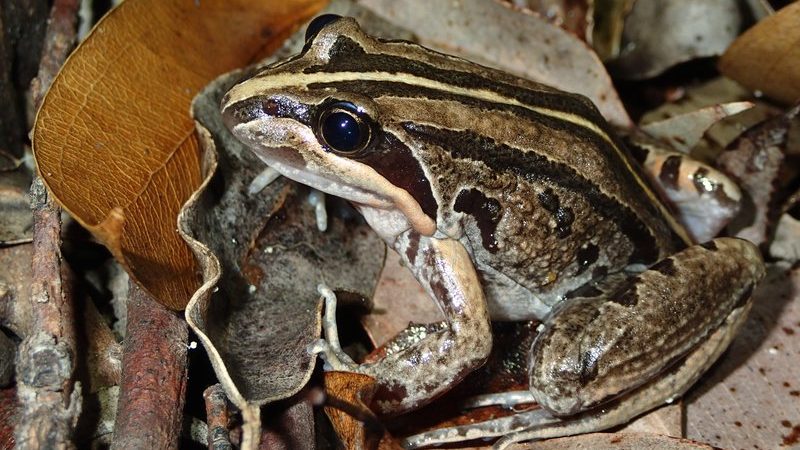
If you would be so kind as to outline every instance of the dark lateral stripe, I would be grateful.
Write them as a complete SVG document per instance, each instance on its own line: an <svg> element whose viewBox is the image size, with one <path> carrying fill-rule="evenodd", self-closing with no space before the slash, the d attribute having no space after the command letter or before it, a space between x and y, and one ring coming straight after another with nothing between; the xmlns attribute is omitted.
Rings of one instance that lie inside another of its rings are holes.
<svg viewBox="0 0 800 450"><path fill-rule="evenodd" d="M529 109L512 105L485 101L477 98L429 88L401 83L385 81L361 81L340 82L308 84L310 89L335 89L344 92L356 92L372 98L378 98L384 96L407 98L416 98L451 101L488 111L504 111L543 125L555 130L564 131L588 143L591 147L599 150L598 154L604 158L608 166L614 168L619 183L623 185L625 192L639 192L643 189L649 189L637 183L633 176L628 176L629 169L620 152L607 141L589 129L564 120L538 113ZM637 207L653 217L661 217L662 213L659 209L659 200L652 191L648 191L650 202L642 202ZM684 241L676 235L675 240L684 246ZM644 179L640 176L640 181L644 184Z"/></svg>
<svg viewBox="0 0 800 450"><path fill-rule="evenodd" d="M453 158L478 161L497 171L509 171L532 182L542 182L553 183L567 190L585 196L589 205L600 215L616 224L632 243L634 249L629 259L631 263L652 263L659 258L659 249L655 240L645 225L630 208L603 194L595 184L580 175L571 168L552 161L534 152L523 152L470 131L454 131L406 122L402 124L406 131L415 137L430 144L438 146L449 152Z"/></svg>
<svg viewBox="0 0 800 450"><path fill-rule="evenodd" d="M417 202L424 213L436 223L438 205L433 195L430 183L419 162L414 156L411 150L399 139L390 133L384 133L381 138L385 141L375 147L381 150L368 152L362 156L351 158L371 167L392 184L408 192Z"/></svg>
<svg viewBox="0 0 800 450"><path fill-rule="evenodd" d="M577 115L592 122L606 133L611 134L609 127L593 103L586 97L576 94L543 90L533 90L520 85L505 83L496 79L484 77L476 73L439 67L416 60L393 55L378 53L367 53L357 42L341 35L330 49L330 60L323 64L304 68L303 73L332 73L349 72L366 73L370 72L403 73L469 89L480 89L490 91L526 104ZM444 55L425 49L427 51L441 58L450 58ZM475 64L476 69L494 71L494 70Z"/></svg>

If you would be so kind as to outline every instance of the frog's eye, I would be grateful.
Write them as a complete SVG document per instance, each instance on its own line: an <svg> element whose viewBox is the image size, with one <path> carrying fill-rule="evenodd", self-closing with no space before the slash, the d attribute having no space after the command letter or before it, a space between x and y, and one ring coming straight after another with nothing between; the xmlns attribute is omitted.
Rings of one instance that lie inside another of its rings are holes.
<svg viewBox="0 0 800 450"><path fill-rule="evenodd" d="M369 144L372 138L371 118L352 103L339 101L328 105L320 113L317 123L317 135L328 148L336 152L350 154L355 153L366 148Z"/></svg>
<svg viewBox="0 0 800 450"><path fill-rule="evenodd" d="M341 16L334 14L324 14L317 17L310 22L306 30L305 37L305 41L306 43L313 39L319 32L324 26L341 18Z"/></svg>

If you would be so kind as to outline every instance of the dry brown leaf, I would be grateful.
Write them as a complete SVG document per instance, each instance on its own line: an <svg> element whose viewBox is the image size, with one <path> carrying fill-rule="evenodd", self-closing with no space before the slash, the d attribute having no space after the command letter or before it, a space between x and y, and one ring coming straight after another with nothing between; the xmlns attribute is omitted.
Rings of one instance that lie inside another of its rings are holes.
<svg viewBox="0 0 800 450"><path fill-rule="evenodd" d="M786 6L775 14L761 21L736 39L721 57L718 66L722 73L751 89L763 91L766 95L788 104L796 102L800 97L800 2L795 2Z"/></svg>
<svg viewBox="0 0 800 450"><path fill-rule="evenodd" d="M708 0L700 2L689 0L637 0L625 21L620 54L612 63L611 72L627 79L641 79L655 77L674 65L694 59L718 55L724 51L737 35L742 25L743 13L736 3L728 0Z"/></svg>
<svg viewBox="0 0 800 450"><path fill-rule="evenodd" d="M325 388L327 396L325 411L345 448L352 449L367 449L390 450L401 449L400 445L388 434L368 406L377 390L377 385L374 379L366 375L348 372L325 372Z"/></svg>
<svg viewBox="0 0 800 450"><path fill-rule="evenodd" d="M143 287L170 308L182 309L199 283L196 264L189 249L176 232L176 217L181 206L201 182L198 143L188 111L193 96L216 75L244 65L276 47L298 21L313 14L322 5L320 0L253 2L242 0L204 0L200 2L166 2L158 0L128 0L107 15L65 64L42 103L33 132L34 151L39 171L56 198L76 219L98 237Z"/></svg>
<svg viewBox="0 0 800 450"><path fill-rule="evenodd" d="M753 102L732 102L707 107L694 111L673 116L662 120L651 122L641 126L642 130L651 136L661 140L668 144L671 148L688 154L693 147L698 143L708 129L717 122L726 117L737 114L752 107Z"/></svg>

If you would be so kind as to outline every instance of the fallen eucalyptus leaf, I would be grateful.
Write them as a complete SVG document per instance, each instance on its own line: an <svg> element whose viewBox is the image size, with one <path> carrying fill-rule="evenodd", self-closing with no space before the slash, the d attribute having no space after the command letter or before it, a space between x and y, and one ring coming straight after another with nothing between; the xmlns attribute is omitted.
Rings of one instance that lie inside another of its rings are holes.
<svg viewBox="0 0 800 450"><path fill-rule="evenodd" d="M377 390L377 386L374 379L366 375L349 372L325 372L325 379L326 403L325 412L346 449L374 449L378 450L401 449L400 445L388 433L369 407L373 397Z"/></svg>
<svg viewBox="0 0 800 450"><path fill-rule="evenodd" d="M625 21L620 55L611 62L612 72L626 79L641 79L655 77L676 64L699 58L720 55L736 37L742 25L742 11L737 3L726 0L708 0L700 2L692 0L637 0Z"/></svg>
<svg viewBox="0 0 800 450"><path fill-rule="evenodd" d="M733 102L704 108L691 112L674 116L663 120L651 122L641 126L642 131L664 142L674 149L687 154L699 142L703 135L710 127L723 118L740 113L752 107L754 103L748 102Z"/></svg>
<svg viewBox="0 0 800 450"><path fill-rule="evenodd" d="M255 3L243 0L181 2L154 0L127 0L109 13L69 58L44 99L32 134L35 158L40 173L51 192L77 220L99 238L144 288L168 307L182 309L199 284L196 264L190 251L175 231L177 211L201 183L200 150L193 123L187 112L191 99L212 77L248 63L274 49L296 23L319 9L321 1L301 0Z"/></svg>
<svg viewBox="0 0 800 450"><path fill-rule="evenodd" d="M590 98L609 122L623 128L631 127L631 122L604 67L595 54L578 38L538 17L517 13L496 2L488 1L453 2L433 2L421 0L394 1L390 0L358 0L361 4L387 20L414 31L420 44L509 72L525 78L553 86L562 90L580 93Z"/></svg>
<svg viewBox="0 0 800 450"><path fill-rule="evenodd" d="M429 296L407 268L401 265L400 258L396 252L389 250L373 299L373 310L363 318L362 322L375 347L380 347L406 328L411 323L432 323L444 320L444 316L435 301Z"/></svg>
<svg viewBox="0 0 800 450"><path fill-rule="evenodd" d="M651 123L657 122L718 105L730 103L748 102L753 103L753 107L732 116L720 119L705 132L699 142L692 147L691 154L694 158L704 161L714 161L721 152L742 133L751 127L769 118L781 113L780 109L762 100L754 98L750 92L737 83L725 77L718 77L707 82L680 89L682 93L679 98L674 101L665 103L643 115L640 121L640 126L644 127Z"/></svg>
<svg viewBox="0 0 800 450"><path fill-rule="evenodd" d="M800 33L800 3L794 1L778 11L775 15L765 18L736 39L720 58L718 65L722 73L751 89L758 90L775 99L788 104L796 102L800 97Z"/></svg>

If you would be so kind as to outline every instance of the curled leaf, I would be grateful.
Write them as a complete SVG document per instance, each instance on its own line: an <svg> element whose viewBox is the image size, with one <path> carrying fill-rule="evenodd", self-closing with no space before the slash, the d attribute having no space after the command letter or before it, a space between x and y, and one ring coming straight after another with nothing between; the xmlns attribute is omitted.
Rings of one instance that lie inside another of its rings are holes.
<svg viewBox="0 0 800 450"><path fill-rule="evenodd" d="M83 225L102 241L140 284L165 305L181 310L199 284L196 264L189 249L176 232L177 211L201 183L199 146L188 110L192 98L212 77L251 62L266 51L272 50L299 20L314 13L321 1L308 0L265 2L206 0L199 2L166 2L158 0L128 0L108 14L67 61L44 100L33 130L34 153L40 174L57 200Z"/></svg>

